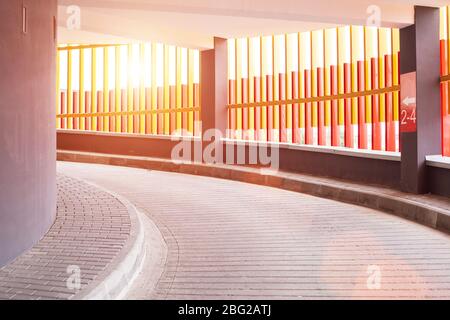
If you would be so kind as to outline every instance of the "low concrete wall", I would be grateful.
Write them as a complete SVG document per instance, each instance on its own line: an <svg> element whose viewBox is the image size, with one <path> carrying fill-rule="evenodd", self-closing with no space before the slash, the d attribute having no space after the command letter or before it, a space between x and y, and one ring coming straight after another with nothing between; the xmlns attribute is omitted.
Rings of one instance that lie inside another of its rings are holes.
<svg viewBox="0 0 450 320"><path fill-rule="evenodd" d="M428 185L430 192L434 194L443 196L450 197L450 169L435 167L431 166L427 166L427 171Z"/></svg>
<svg viewBox="0 0 450 320"><path fill-rule="evenodd" d="M291 149L287 146L280 146L279 170L323 176L371 184L376 184L396 188L400 187L400 156L383 157L378 154L370 153L365 154L360 151L358 156L354 156L355 151L345 151L335 152L313 151L314 147L305 148L310 150ZM154 136L146 136L122 134L116 134L59 130L57 134L57 150L91 152L118 155L139 156L166 159L171 159L172 150L180 141L172 141L170 137ZM192 139L192 159L194 156L194 150L200 141ZM246 158L248 159L249 145L245 145ZM223 149L226 155L226 148L224 144ZM239 152L235 151L235 159Z"/></svg>

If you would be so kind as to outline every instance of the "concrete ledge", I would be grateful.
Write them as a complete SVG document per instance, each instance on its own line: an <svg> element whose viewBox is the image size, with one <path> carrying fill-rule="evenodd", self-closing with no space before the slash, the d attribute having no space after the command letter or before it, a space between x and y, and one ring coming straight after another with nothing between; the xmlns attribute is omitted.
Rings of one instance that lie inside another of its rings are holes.
<svg viewBox="0 0 450 320"><path fill-rule="evenodd" d="M127 137L134 138L155 139L171 141L201 141L200 137L190 136L167 135L149 134L126 133L104 132L84 130L61 129L57 129L57 133L80 135L104 136L107 137Z"/></svg>
<svg viewBox="0 0 450 320"><path fill-rule="evenodd" d="M75 300L114 300L123 299L127 294L137 276L140 272L144 263L146 255L145 236L140 215L142 215L137 210L127 199L91 182L82 179L78 179L85 183L93 186L111 195L122 203L127 209L130 216L131 224L131 229L130 236L125 245L121 250L119 254L108 266L99 278L94 281L87 287L78 293L72 298Z"/></svg>
<svg viewBox="0 0 450 320"><path fill-rule="evenodd" d="M450 157L444 157L440 155L433 155L431 156L427 156L426 159L426 165L429 166L445 169L449 169L450 171Z"/></svg>
<svg viewBox="0 0 450 320"><path fill-rule="evenodd" d="M390 152L371 150L364 150L354 149L342 147L337 147L306 145L301 145L289 143L267 142L251 141L243 140L225 139L221 140L226 144L234 144L240 146L257 146L276 147L286 149L303 151L324 153L356 157L374 159L393 161L400 162L401 160L401 154L398 152Z"/></svg>
<svg viewBox="0 0 450 320"><path fill-rule="evenodd" d="M189 174L220 178L284 189L362 206L390 213L445 232L450 233L450 202L445 198L416 196L387 188L359 184L325 178L318 178L306 175L283 172L272 172L260 169L225 165L212 165L197 163L175 163L169 160L152 158L114 155L65 151L58 151L58 160L124 166Z"/></svg>

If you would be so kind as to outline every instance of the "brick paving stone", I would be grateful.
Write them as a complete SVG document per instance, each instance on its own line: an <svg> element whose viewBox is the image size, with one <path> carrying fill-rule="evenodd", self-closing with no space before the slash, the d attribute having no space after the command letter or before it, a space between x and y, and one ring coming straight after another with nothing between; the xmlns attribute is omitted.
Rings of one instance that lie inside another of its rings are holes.
<svg viewBox="0 0 450 320"><path fill-rule="evenodd" d="M159 228L167 244L168 254L162 277L155 290L141 286L132 294L131 298L174 299L414 299L450 298L450 236L435 230L396 216L363 207L278 189L231 181L172 173L101 165L66 163L58 163L58 170L69 175L90 180L127 198L150 217ZM380 288L368 285L371 267L380 271Z"/></svg>
<svg viewBox="0 0 450 320"><path fill-rule="evenodd" d="M81 290L97 279L121 250L130 235L131 223L126 207L113 196L93 186L62 174L58 174L57 183L58 188L57 217L55 222L47 234L38 244L9 264L0 269L0 300L11 299L26 300L71 299L78 292L67 288L67 279L71 276L67 272L67 268L72 265L80 266L81 272Z"/></svg>

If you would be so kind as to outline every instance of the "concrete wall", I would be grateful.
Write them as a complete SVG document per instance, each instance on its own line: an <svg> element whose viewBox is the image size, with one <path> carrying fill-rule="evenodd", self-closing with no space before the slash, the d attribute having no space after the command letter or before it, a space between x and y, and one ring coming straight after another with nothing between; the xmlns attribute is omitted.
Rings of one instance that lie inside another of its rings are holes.
<svg viewBox="0 0 450 320"><path fill-rule="evenodd" d="M57 0L9 0L0 2L0 187L0 267L34 245L44 235L55 219L56 211L56 188L55 93L55 42L53 21L57 8ZM27 6L28 18L27 34L22 33L22 5Z"/></svg>

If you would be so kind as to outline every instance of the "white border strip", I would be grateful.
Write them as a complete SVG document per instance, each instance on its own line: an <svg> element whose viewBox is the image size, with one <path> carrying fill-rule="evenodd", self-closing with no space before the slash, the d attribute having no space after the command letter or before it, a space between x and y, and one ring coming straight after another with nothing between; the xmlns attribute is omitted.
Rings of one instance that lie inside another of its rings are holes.
<svg viewBox="0 0 450 320"><path fill-rule="evenodd" d="M223 143L232 144L242 146L246 145L251 146L270 147L271 146L286 149L303 151L312 152L317 152L331 154L364 158L375 159L401 162L401 153L397 152L390 152L371 150L365 150L353 149L342 147L334 147L314 145L299 145L287 143L270 142L250 141L244 140L222 139Z"/></svg>
<svg viewBox="0 0 450 320"><path fill-rule="evenodd" d="M125 133L105 132L81 130L61 129L57 129L57 133L71 134L84 135L107 136L114 137L124 137L137 138L156 139L174 141L188 140L195 141L200 141L201 139L200 137L194 136L167 135L142 134L130 133Z"/></svg>
<svg viewBox="0 0 450 320"><path fill-rule="evenodd" d="M446 169L450 169L450 157L446 157L439 155L432 155L430 156L426 156L426 165L429 166Z"/></svg>

